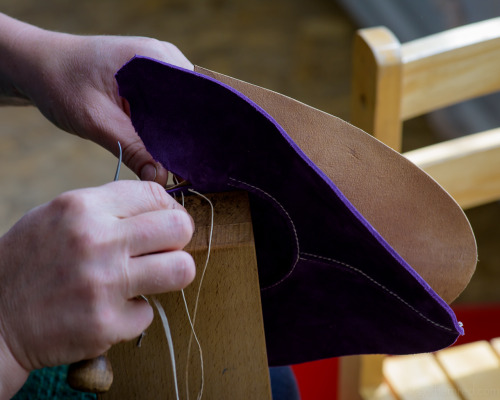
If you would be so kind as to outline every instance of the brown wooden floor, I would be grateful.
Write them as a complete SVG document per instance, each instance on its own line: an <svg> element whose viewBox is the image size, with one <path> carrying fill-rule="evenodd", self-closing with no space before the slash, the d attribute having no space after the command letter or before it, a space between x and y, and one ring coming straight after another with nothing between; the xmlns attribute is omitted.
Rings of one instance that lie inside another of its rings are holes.
<svg viewBox="0 0 500 400"><path fill-rule="evenodd" d="M355 27L333 0L254 0L250 1L234 0L98 0L71 2L60 0L3 0L0 10L10 15L46 28L80 34L113 34L150 36L175 43L194 63L280 92L345 119L349 118L350 67L350 46ZM66 190L105 183L113 178L116 159L97 146L58 131L32 108L0 108L0 232L4 232L28 210ZM472 210L468 213L478 238L480 262L477 273L459 301L474 302L500 301L500 205L495 204ZM406 149L434 140L432 132L423 118L406 123L411 134L405 143ZM129 172L121 177L133 177Z"/></svg>

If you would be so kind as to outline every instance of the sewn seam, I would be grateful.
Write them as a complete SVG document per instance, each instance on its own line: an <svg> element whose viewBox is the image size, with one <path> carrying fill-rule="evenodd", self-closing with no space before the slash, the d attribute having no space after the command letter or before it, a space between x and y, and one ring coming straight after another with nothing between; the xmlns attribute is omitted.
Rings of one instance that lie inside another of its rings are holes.
<svg viewBox="0 0 500 400"><path fill-rule="evenodd" d="M306 253L302 253L303 256L316 257L314 258L322 259L327 261L336 263L346 267L362 275L369 280L393 296L409 308L416 313L422 318L428 322L438 327L450 332L453 332L453 330L436 322L432 320L427 317L406 301L398 295L374 279L364 272L355 267L343 262L333 259L313 254ZM307 259L301 257L302 260L307 261Z"/></svg>
<svg viewBox="0 0 500 400"><path fill-rule="evenodd" d="M297 252L297 256L295 261L292 267L288 273L281 279L273 284L260 289L263 291L264 290L270 289L280 284L286 280L293 272L299 260L300 256L300 250L298 237L294 222L287 211L281 203L275 198L273 196L262 189L255 186L239 180L229 177L230 180L234 181L258 191L266 195L278 205L282 210L286 216L289 220L293 230L296 243ZM236 185L229 183L232 187L237 187Z"/></svg>

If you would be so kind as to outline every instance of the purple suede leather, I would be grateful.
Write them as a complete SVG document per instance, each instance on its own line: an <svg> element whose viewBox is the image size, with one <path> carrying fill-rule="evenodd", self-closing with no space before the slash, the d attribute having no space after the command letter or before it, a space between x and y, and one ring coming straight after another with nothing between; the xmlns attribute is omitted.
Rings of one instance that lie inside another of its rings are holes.
<svg viewBox="0 0 500 400"><path fill-rule="evenodd" d="M434 351L452 344L463 331L451 309L389 245L350 203L335 185L298 147L287 134L263 109L235 90L206 76L143 57L135 57L116 73L120 94L130 102L132 122L149 152L169 170L189 181L195 190L205 192L245 190L249 193L255 237L269 365L285 365L341 355L374 353L403 354Z"/></svg>

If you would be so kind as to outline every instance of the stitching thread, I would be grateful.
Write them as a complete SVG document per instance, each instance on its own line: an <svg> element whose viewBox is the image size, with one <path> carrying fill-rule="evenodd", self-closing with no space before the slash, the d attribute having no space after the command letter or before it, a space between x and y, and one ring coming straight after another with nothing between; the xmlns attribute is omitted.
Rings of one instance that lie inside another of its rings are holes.
<svg viewBox="0 0 500 400"><path fill-rule="evenodd" d="M287 211L281 203L275 198L273 196L262 189L242 181L229 177L229 179L251 188L259 191L267 196L277 204L283 211L289 220L293 230L296 242L297 250L297 257L293 266L287 274L280 280L271 285L260 289L264 290L270 289L280 284L288 278L293 272L300 258L301 259L307 261L306 258L301 257L301 255L320 259L335 263L344 266L361 275L378 286L385 291L394 297L422 318L433 325L449 332L453 332L453 330L434 321L427 317L406 301L397 294L386 287L361 270L346 263L326 257L308 253L300 253L300 249L298 237L294 222ZM236 185L229 183L232 187L237 187Z"/></svg>
<svg viewBox="0 0 500 400"><path fill-rule="evenodd" d="M297 256L295 261L292 267L288 273L281 279L273 284L271 285L260 289L265 290L270 289L280 284L288 278L293 272L299 260L300 256L300 250L298 237L294 222L287 211L281 203L275 198L273 196L262 189L242 181L229 177L230 180L234 181L261 192L267 196L275 202L283 211L289 220L293 230L296 243L297 252ZM229 183L232 187L237 187L236 185Z"/></svg>
<svg viewBox="0 0 500 400"><path fill-rule="evenodd" d="M374 279L362 271L357 268L343 262L338 261L330 258L313 254L305 253L301 254L305 256L313 257L342 265L362 275L369 280L377 285L388 293L393 296L408 307L422 318L428 322L438 327L450 332L453 332L453 330L436 322L432 320L427 317L406 301L398 295ZM302 260L308 260L301 257Z"/></svg>

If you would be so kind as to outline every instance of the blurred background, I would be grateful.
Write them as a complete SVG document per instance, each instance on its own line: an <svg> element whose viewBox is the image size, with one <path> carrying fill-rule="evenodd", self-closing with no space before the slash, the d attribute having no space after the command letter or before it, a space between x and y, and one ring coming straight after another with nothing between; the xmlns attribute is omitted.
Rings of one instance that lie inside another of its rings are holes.
<svg viewBox="0 0 500 400"><path fill-rule="evenodd" d="M466 23L499 15L498 1L448 0L405 1L399 0L374 1L322 0L120 0L84 0L77 2L65 0L2 0L0 11L22 20L48 29L78 34L110 34L148 36L175 43L193 63L285 94L343 119L349 120L351 49L353 34L357 28L383 24L392 29L404 41ZM0 233L5 232L28 210L51 199L60 193L74 188L99 185L112 180L116 164L114 157L94 144L59 131L42 117L36 109L29 107L2 107L0 111ZM479 243L479 261L477 273L458 301L469 303L487 303L500 301L500 206L496 203L467 211ZM453 125L455 111L446 112L430 118L417 118L406 122L405 151L450 135L460 135L462 129L476 129L466 126L466 120ZM134 177L129 171L124 171L121 179Z"/></svg>

